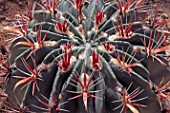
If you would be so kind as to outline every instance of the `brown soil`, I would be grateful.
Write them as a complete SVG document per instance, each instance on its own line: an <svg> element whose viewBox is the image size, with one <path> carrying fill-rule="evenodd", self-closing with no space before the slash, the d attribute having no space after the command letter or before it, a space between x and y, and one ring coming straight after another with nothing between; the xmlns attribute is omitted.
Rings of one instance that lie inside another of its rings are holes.
<svg viewBox="0 0 170 113"><path fill-rule="evenodd" d="M19 13L24 13L24 14L26 13L27 5L30 4L34 0L28 0L28 1L26 0L0 0L0 41L2 41L2 40L11 38L14 37L7 32L2 29L6 26L13 26L13 22L15 21L15 15ZM7 96L3 91L3 86L4 78L2 77L0 77L0 112L3 113L2 109L6 109L2 106L4 106L4 102L7 102L5 97ZM5 113L7 112L6 110ZM29 1L29 3L27 2Z"/></svg>
<svg viewBox="0 0 170 113"><path fill-rule="evenodd" d="M21 5L18 4L17 1L13 1L12 3L12 0L11 1L5 0L0 0L0 37L1 41L3 39L7 39L9 36L9 34L1 29L5 26L12 26L12 23L14 20L15 15L21 11L25 11L26 9L25 4L26 6L26 2Z"/></svg>
<svg viewBox="0 0 170 113"><path fill-rule="evenodd" d="M6 32L1 29L5 26L10 26L14 25L11 23L14 22L14 18L16 14L21 13L25 13L23 14L27 13L26 9L28 4L32 4L33 1L36 1L34 0L0 0L0 40L9 38L10 37L12 36L8 35L10 34ZM170 4L170 0L147 0L151 2L150 3L156 4L158 9L160 13L162 13L163 16L166 20L166 18L170 18L170 6L169 8ZM153 1L155 2L152 2Z"/></svg>
<svg viewBox="0 0 170 113"><path fill-rule="evenodd" d="M170 7L170 0L155 0L155 4L157 5L158 9L162 11L162 13L163 13L169 17L170 19L170 10L169 12L170 8L169 5Z"/></svg>

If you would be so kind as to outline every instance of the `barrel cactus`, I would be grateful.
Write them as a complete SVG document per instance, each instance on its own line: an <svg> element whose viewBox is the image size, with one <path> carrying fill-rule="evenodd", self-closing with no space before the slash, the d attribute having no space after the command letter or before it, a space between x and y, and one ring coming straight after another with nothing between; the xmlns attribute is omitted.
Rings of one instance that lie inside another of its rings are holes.
<svg viewBox="0 0 170 113"><path fill-rule="evenodd" d="M114 1L94 0L87 1L81 0L44 0L41 4L37 3L28 8L28 15L18 14L15 28L7 28L15 33L16 37L11 41L9 48L9 53L8 62L1 63L6 75L5 91L8 95L9 102L17 105L20 109L15 109L16 112L33 112L40 113L44 112L57 113L139 113L157 113L168 112L170 105L170 69L168 66L168 56L166 51L170 46L167 40L170 34L166 30L166 25L170 20L164 20L158 23L156 16L156 10L150 6L145 4L144 0L112 0ZM147 24L140 19L140 14L144 11L152 12L151 18L151 22Z"/></svg>

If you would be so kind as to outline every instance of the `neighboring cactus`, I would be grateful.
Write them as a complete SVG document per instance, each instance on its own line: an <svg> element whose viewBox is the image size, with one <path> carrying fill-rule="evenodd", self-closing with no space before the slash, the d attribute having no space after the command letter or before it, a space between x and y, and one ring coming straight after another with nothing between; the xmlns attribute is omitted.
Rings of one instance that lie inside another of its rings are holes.
<svg viewBox="0 0 170 113"><path fill-rule="evenodd" d="M165 43L169 35L164 26L170 21L166 20L160 23L156 23L156 15L154 18L152 25L147 25L142 21L139 20L139 13L151 6L144 6L144 0L129 0L126 2L123 0L108 1L98 0L85 1L81 0L65 0L61 1L47 0L43 2L44 6L34 4L32 11L28 7L28 17L22 14L17 15L18 20L16 24L16 28L11 30L17 33L17 37L12 41L9 47L9 54L8 65L1 65L2 69L7 70L4 72L8 75L5 87L10 102L14 104L18 103L19 108L15 111L20 112L40 112L63 113L67 112L74 113L156 113L162 113L162 111L168 111L170 106L170 71L168 64L167 56L165 50L169 48L170 44Z"/></svg>

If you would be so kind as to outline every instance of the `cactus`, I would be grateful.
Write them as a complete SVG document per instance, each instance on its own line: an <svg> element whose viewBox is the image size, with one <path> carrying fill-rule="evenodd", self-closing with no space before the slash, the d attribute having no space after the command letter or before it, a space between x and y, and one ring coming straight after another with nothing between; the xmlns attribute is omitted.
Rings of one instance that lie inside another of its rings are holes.
<svg viewBox="0 0 170 113"><path fill-rule="evenodd" d="M128 2L119 0L112 1L96 0L85 1L81 0L64 0L60 1L54 0L44 0L41 5L37 3L28 8L28 15L18 14L15 28L7 28L16 33L16 37L11 42L9 49L9 53L8 62L1 62L1 66L7 76L5 86L5 91L8 95L9 102L18 106L15 112L33 112L40 113L44 112L59 113L140 113L161 113L169 110L170 95L170 70L168 66L168 56L166 52L170 45L167 41L169 34L165 26L170 20L164 20L157 24L156 12L150 24L145 24L140 18L139 14L152 7L145 4L144 0L128 0ZM151 11L155 11L153 8Z"/></svg>

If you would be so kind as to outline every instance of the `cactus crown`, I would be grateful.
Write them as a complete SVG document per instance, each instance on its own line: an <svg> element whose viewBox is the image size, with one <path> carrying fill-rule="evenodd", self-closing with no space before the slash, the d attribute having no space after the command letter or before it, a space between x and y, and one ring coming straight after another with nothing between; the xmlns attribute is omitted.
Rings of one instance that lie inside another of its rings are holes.
<svg viewBox="0 0 170 113"><path fill-rule="evenodd" d="M146 24L140 20L140 13L152 7L145 5L144 0L128 0L128 3L124 0L107 1L101 0L93 0L89 1L79 0L43 0L43 6L37 3L33 5L32 10L28 7L28 15L18 14L15 29L12 29L17 35L9 47L10 51L7 66L2 62L3 69L8 70L4 73L9 75L6 84L6 91L9 96L9 101L19 103L20 108L17 112L40 112L63 113L67 112L74 113L138 113L160 113L164 109L169 110L168 106L169 98L170 73L168 65L168 59L165 50L170 47L169 43L166 43L169 34L166 30L166 24L170 21L167 20L157 23L155 15L151 24Z"/></svg>

